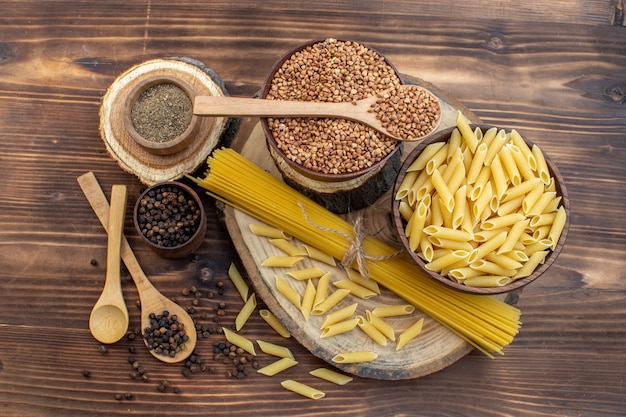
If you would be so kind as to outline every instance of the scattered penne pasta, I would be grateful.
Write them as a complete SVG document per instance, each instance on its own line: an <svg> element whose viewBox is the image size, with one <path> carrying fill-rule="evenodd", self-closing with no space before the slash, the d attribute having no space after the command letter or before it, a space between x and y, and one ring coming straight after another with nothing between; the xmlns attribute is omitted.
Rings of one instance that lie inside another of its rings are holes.
<svg viewBox="0 0 626 417"><path fill-rule="evenodd" d="M291 239L292 237L283 231L277 228L268 225L262 224L250 224L249 227L252 233L258 236L280 239Z"/></svg>
<svg viewBox="0 0 626 417"><path fill-rule="evenodd" d="M307 253L310 258L327 264L332 266L336 266L336 262L334 258L330 255L312 246L304 245L305 249Z"/></svg>
<svg viewBox="0 0 626 417"><path fill-rule="evenodd" d="M325 299L321 302L313 307L312 314L315 315L321 315L327 312L335 306L342 300L350 294L350 290L344 289L338 289L332 293Z"/></svg>
<svg viewBox="0 0 626 417"><path fill-rule="evenodd" d="M345 320L353 316L357 309L358 303L354 303L352 304L337 310L325 315L321 325L321 329L323 329L341 321Z"/></svg>
<svg viewBox="0 0 626 417"><path fill-rule="evenodd" d="M284 256L270 256L264 260L260 265L266 267L285 268L289 268L293 267L301 261L304 257Z"/></svg>
<svg viewBox="0 0 626 417"><path fill-rule="evenodd" d="M421 332L424 320L424 318L421 318L418 320L408 328L398 335L398 339L396 343L396 351L402 348L409 342L418 336Z"/></svg>
<svg viewBox="0 0 626 417"><path fill-rule="evenodd" d="M262 308L259 312L260 315L267 324L273 329L281 336L285 338L290 338L291 335L287 328L277 319L275 315L268 310Z"/></svg>
<svg viewBox="0 0 626 417"><path fill-rule="evenodd" d="M315 286L312 282L312 280L308 280L305 289L302 299L300 310L307 321L309 320L313 306L316 292Z"/></svg>
<svg viewBox="0 0 626 417"><path fill-rule="evenodd" d="M387 346L387 339L384 334L379 331L375 326L368 321L362 316L357 316L357 324L359 328L373 340L373 341L382 346Z"/></svg>
<svg viewBox="0 0 626 417"><path fill-rule="evenodd" d="M353 318L329 325L329 326L323 328L320 336L322 339L334 336L348 332L355 328L357 326L358 320L357 318Z"/></svg>
<svg viewBox="0 0 626 417"><path fill-rule="evenodd" d="M253 343L248 339L228 329L229 328L222 327L224 335L229 342L238 347L251 354L252 355L256 356L256 354Z"/></svg>
<svg viewBox="0 0 626 417"><path fill-rule="evenodd" d="M325 274L323 270L318 267L312 267L296 270L294 270L287 272L287 275L297 280L306 280L319 278Z"/></svg>
<svg viewBox="0 0 626 417"><path fill-rule="evenodd" d="M241 297L244 302L246 302L248 298L249 292L249 288L239 271L232 262L229 267L228 274L229 278L230 278Z"/></svg>
<svg viewBox="0 0 626 417"><path fill-rule="evenodd" d="M345 385L350 382L353 381L353 377L340 373L334 371L327 368L317 368L317 369L310 371L309 374L337 385Z"/></svg>
<svg viewBox="0 0 626 417"><path fill-rule="evenodd" d="M253 312L257 305L256 298L254 292L247 300L242 308L237 315L235 321L235 327L237 331L241 330Z"/></svg>
<svg viewBox="0 0 626 417"><path fill-rule="evenodd" d="M353 363L369 362L375 360L378 356L375 352L371 351L356 351L352 352L347 352L335 355L332 359L333 362L342 364Z"/></svg>
<svg viewBox="0 0 626 417"><path fill-rule="evenodd" d="M349 290L351 294L359 298L364 299L369 299L377 295L377 293L350 280L343 280L332 283L334 286L341 289L345 289Z"/></svg>
<svg viewBox="0 0 626 417"><path fill-rule="evenodd" d="M324 397L325 393L308 385L292 380L286 380L281 382L281 386L286 389L293 392L301 395L308 398L316 400Z"/></svg>
<svg viewBox="0 0 626 417"><path fill-rule="evenodd" d="M290 349L284 346L277 345L272 343L260 340L257 340L257 343L262 351L267 354L278 357L285 358L289 358L295 360L294 356L290 350Z"/></svg>
<svg viewBox="0 0 626 417"><path fill-rule="evenodd" d="M279 292L290 301L293 305L299 309L301 308L301 298L299 293L283 278L279 276L276 276L276 286Z"/></svg>
<svg viewBox="0 0 626 417"><path fill-rule="evenodd" d="M308 255L305 249L295 245L289 239L283 238L277 238L273 239L269 239L269 243L276 247L282 251L289 256L295 257L300 256L306 256Z"/></svg>
<svg viewBox="0 0 626 417"><path fill-rule="evenodd" d="M411 314L415 311L415 306L407 304L405 305L392 305L380 306L376 307L372 310L372 314L377 317L382 318L386 317L399 316Z"/></svg>
<svg viewBox="0 0 626 417"><path fill-rule="evenodd" d="M268 376L273 376L277 374L298 364L298 362L291 358L288 357L284 357L276 361L257 370L258 373Z"/></svg>

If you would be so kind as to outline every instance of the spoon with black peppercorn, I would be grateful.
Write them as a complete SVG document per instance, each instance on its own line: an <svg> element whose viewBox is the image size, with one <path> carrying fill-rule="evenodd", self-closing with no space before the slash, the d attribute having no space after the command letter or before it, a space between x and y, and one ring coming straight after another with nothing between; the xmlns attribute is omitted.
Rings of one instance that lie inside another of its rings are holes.
<svg viewBox="0 0 626 417"><path fill-rule="evenodd" d="M174 345L166 344L149 345L144 334L144 341L150 352L154 357L164 362L171 363L179 362L187 358L194 350L197 340L197 334L193 320L185 309L159 292L151 283L145 275L126 238L121 236L121 256L137 288L141 305L141 323L142 329L169 335L168 331L173 332L172 337L177 340ZM78 183L105 230L108 231L109 203L93 172L89 172L78 177ZM158 339L151 336L152 341Z"/></svg>
<svg viewBox="0 0 626 417"><path fill-rule="evenodd" d="M129 316L121 288L120 271L120 258L125 208L127 198L126 187L122 185L113 185L111 193L111 206L108 221L108 227L109 231L107 249L106 278L101 295L92 309L89 320L89 327L94 338L102 343L109 344L117 342L125 335L129 322Z"/></svg>
<svg viewBox="0 0 626 417"><path fill-rule="evenodd" d="M398 141L420 141L435 132L441 120L441 106L437 97L426 89L416 85L402 85L387 89L377 94L351 102L327 102L280 100L250 98L226 96L197 96L194 100L194 114L200 116L220 116L225 117L234 116L282 117L345 118L365 124Z"/></svg>

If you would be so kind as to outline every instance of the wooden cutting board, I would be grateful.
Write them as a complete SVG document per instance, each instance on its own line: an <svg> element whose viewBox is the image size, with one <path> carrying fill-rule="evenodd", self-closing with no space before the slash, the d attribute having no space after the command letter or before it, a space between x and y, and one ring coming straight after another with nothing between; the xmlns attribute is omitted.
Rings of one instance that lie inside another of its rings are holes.
<svg viewBox="0 0 626 417"><path fill-rule="evenodd" d="M307 322L299 310L277 291L275 280L276 275L285 276L291 269L262 267L261 263L271 255L285 255L263 238L250 233L249 225L260 221L230 207L226 207L223 214L225 224L248 276L257 294L288 329L295 338L313 354L345 372L364 377L390 380L416 378L441 370L460 359L472 350L471 346L434 320L417 310L412 315L386 319L394 328L397 334L421 317L425 318L422 333L399 351L395 351L395 343L391 342L384 347L376 344L358 328L342 335L321 339L320 324L323 316L312 316ZM276 177L281 178L267 149L264 134L257 118L243 119L239 132L230 146ZM399 248L399 243L393 234L393 226L390 219L391 205L391 191L388 191L371 206L342 217L353 219L358 215L362 216L367 229L381 239ZM472 123L480 123L480 119L455 100L429 83L414 77L404 76L404 82L423 86L430 89L439 97L443 109L442 120L439 130L454 126L457 111L461 110ZM349 296L335 308L339 308L358 302L357 314L365 316L365 312L381 305L406 304L404 300L383 288L380 295L367 300ZM378 354L378 358L371 362L339 365L332 362L332 357L340 352L372 350ZM346 272L340 267L334 267L307 258L292 269L300 269L313 266L332 272L331 282L346 278ZM304 281L290 280L291 285L302 294L306 285ZM416 144L406 143L402 155L407 155Z"/></svg>

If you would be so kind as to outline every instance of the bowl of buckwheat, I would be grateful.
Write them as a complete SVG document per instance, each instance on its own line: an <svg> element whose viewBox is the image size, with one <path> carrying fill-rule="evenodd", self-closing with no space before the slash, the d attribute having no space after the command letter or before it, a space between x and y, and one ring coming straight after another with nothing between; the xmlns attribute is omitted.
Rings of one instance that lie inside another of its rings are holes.
<svg viewBox="0 0 626 417"><path fill-rule="evenodd" d="M206 217L204 208L199 196L192 188L180 182L174 181L158 183L144 190L137 200L134 209L133 219L136 230L146 245L162 256L168 258L180 258L191 254L199 248L203 241L206 231Z"/></svg>
<svg viewBox="0 0 626 417"><path fill-rule="evenodd" d="M276 118L262 118L261 123L266 137L269 151L277 165L284 164L301 175L317 181L329 182L346 181L363 176L394 160L398 166L402 150L402 143L358 122L340 118ZM263 99L327 102L354 102L403 85L402 80L396 68L383 56L374 50L357 42L329 39L311 41L297 47L278 61L267 78L262 93Z"/></svg>

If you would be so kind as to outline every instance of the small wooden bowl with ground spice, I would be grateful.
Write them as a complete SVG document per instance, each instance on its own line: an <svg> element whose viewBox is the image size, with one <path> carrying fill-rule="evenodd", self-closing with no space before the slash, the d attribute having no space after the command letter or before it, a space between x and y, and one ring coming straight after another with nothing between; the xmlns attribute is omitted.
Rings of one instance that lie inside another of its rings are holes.
<svg viewBox="0 0 626 417"><path fill-rule="evenodd" d="M141 146L156 154L165 155L178 152L187 147L197 134L199 124L197 116L193 115L191 98L194 96L193 89L185 80L164 74L160 75L156 74L147 78L141 83L133 86L128 95L125 105L124 115L126 119L125 125L131 138Z"/></svg>
<svg viewBox="0 0 626 417"><path fill-rule="evenodd" d="M417 145L404 161L393 188L392 201L393 220L397 235L405 250L424 273L446 286L468 293L486 295L504 293L519 289L539 278L552 265L563 248L570 223L569 197L561 175L552 160L530 141L522 137L518 132L485 125L468 125L466 132L472 132L475 138L466 142L462 128L452 127L441 131Z"/></svg>
<svg viewBox="0 0 626 417"><path fill-rule="evenodd" d="M152 249L161 256L168 258L179 258L189 255L199 248L202 243L206 233L206 214L201 200L196 192L188 186L179 182L171 181L156 184L146 189L140 196L135 204L133 218L135 227L142 240Z"/></svg>

